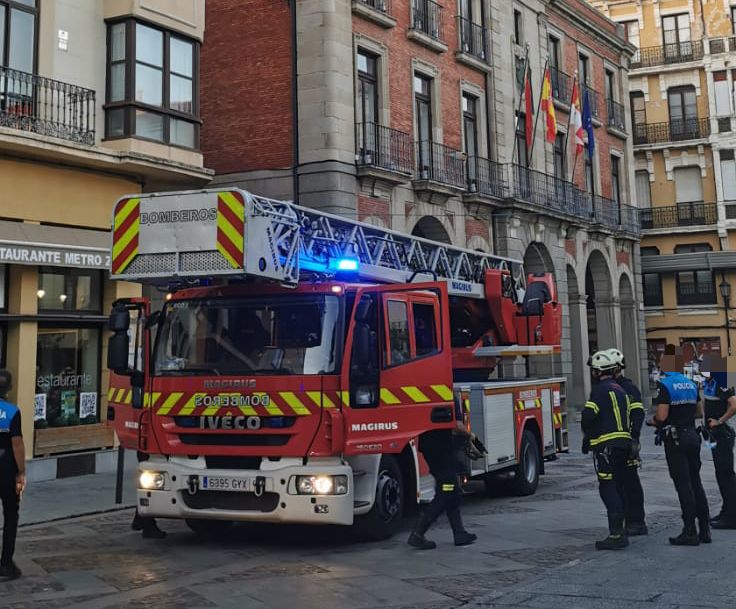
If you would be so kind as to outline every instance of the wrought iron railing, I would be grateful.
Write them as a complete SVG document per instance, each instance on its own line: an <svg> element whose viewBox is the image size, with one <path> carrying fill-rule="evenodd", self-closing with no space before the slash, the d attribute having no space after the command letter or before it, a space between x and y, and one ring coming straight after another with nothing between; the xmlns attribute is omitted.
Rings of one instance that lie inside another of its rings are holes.
<svg viewBox="0 0 736 609"><path fill-rule="evenodd" d="M688 202L674 206L647 208L639 210L640 226L643 230L652 229L710 225L717 223L718 217L716 203L694 202Z"/></svg>
<svg viewBox="0 0 736 609"><path fill-rule="evenodd" d="M644 283L643 287L644 305L647 306L662 306L663 302L663 296L662 289L660 284L651 285L651 284Z"/></svg>
<svg viewBox="0 0 736 609"><path fill-rule="evenodd" d="M424 140L416 143L416 155L417 163L416 178L420 180L430 180L463 189L467 187L467 181L465 167L465 153L432 141Z"/></svg>
<svg viewBox="0 0 736 609"><path fill-rule="evenodd" d="M476 193L497 198L505 198L508 194L505 166L491 160L475 156L470 156L467 160L468 191L472 193Z"/></svg>
<svg viewBox="0 0 736 609"><path fill-rule="evenodd" d="M675 119L669 122L640 124L634 125L634 145L651 144L684 141L708 137L710 133L710 122L708 118L688 118L684 119Z"/></svg>
<svg viewBox="0 0 736 609"><path fill-rule="evenodd" d="M555 67L550 66L550 77L553 97L561 101L569 104L571 100L572 90L572 79L569 75Z"/></svg>
<svg viewBox="0 0 736 609"><path fill-rule="evenodd" d="M716 38L710 39L708 45L710 54L718 54L736 50L736 36L730 36L732 37Z"/></svg>
<svg viewBox="0 0 736 609"><path fill-rule="evenodd" d="M682 63L692 61L700 60L703 56L703 44L701 40L691 41L667 44L659 46L641 48L636 51L631 61L630 66L631 69L653 67L668 64Z"/></svg>
<svg viewBox="0 0 736 609"><path fill-rule="evenodd" d="M608 126L622 131L626 131L625 114L625 107L621 104L609 98L606 100L607 110L607 116Z"/></svg>
<svg viewBox="0 0 736 609"><path fill-rule="evenodd" d="M356 0L360 3L383 13L390 14L391 10L391 0Z"/></svg>
<svg viewBox="0 0 736 609"><path fill-rule="evenodd" d="M95 91L71 84L0 66L0 126L68 140L92 146L95 141L95 124L96 114Z"/></svg>
<svg viewBox="0 0 736 609"><path fill-rule="evenodd" d="M484 62L487 60L488 44L487 46L488 36L488 30L481 25L472 22L472 21L461 16L457 16L458 27L460 34L460 50Z"/></svg>
<svg viewBox="0 0 736 609"><path fill-rule="evenodd" d="M589 105L592 116L596 118L600 118L600 109L598 92L587 85L581 84L580 95L581 110L583 109L586 91L587 92Z"/></svg>
<svg viewBox="0 0 736 609"><path fill-rule="evenodd" d="M521 201L543 208L550 208L571 215L591 220L592 216L592 201L589 193L580 190L572 183L541 172L515 164L510 167L510 182L509 187L511 196Z"/></svg>
<svg viewBox="0 0 736 609"><path fill-rule="evenodd" d="M413 144L411 136L403 132L370 122L356 124L357 160L358 166L370 166L408 174L414 174L414 163Z"/></svg>
<svg viewBox="0 0 736 609"><path fill-rule="evenodd" d="M443 7L432 0L413 0L412 19L412 28L421 32L437 40L443 40L442 23Z"/></svg>
<svg viewBox="0 0 736 609"><path fill-rule="evenodd" d="M677 301L678 305L716 304L716 292L715 283L711 281L700 281L696 284L685 284L678 280L677 285Z"/></svg>

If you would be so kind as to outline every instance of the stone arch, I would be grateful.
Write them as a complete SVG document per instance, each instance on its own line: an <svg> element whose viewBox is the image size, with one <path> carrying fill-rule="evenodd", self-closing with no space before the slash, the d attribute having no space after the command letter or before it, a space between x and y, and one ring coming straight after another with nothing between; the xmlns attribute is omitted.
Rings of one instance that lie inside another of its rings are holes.
<svg viewBox="0 0 736 609"><path fill-rule="evenodd" d="M545 244L538 241L532 241L527 247L524 256L524 265L526 273L541 273L550 272L554 273L555 269L553 260Z"/></svg>
<svg viewBox="0 0 736 609"><path fill-rule="evenodd" d="M613 291L613 284L610 269L606 259L600 250L594 249L589 256L585 270L585 293L587 298L586 305L588 328L588 346L590 354L599 349L609 348L617 343L616 339Z"/></svg>
<svg viewBox="0 0 736 609"><path fill-rule="evenodd" d="M435 216L422 216L411 231L412 235L449 244L453 244L448 232L441 222Z"/></svg>
<svg viewBox="0 0 736 609"><path fill-rule="evenodd" d="M572 368L571 378L571 387L568 393L568 404L582 404L586 401L588 375L586 374L587 350L588 346L584 340L586 334L587 324L583 325L585 321L586 301L585 295L580 293L577 273L572 265L567 264L566 269L568 304L570 327L570 356Z"/></svg>
<svg viewBox="0 0 736 609"><path fill-rule="evenodd" d="M468 241L466 247L471 250L486 253L491 253L490 243L484 238L477 235L473 235Z"/></svg>
<svg viewBox="0 0 736 609"><path fill-rule="evenodd" d="M618 291L621 315L621 343L620 348L624 355L627 363L627 374L640 384L639 371L640 366L639 355L639 337L635 297L632 281L628 273L622 273L619 280L619 287Z"/></svg>

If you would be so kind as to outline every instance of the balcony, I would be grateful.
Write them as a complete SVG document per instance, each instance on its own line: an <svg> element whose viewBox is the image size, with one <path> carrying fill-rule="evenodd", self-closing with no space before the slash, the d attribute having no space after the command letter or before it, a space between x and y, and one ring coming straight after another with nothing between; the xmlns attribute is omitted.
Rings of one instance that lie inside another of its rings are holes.
<svg viewBox="0 0 736 609"><path fill-rule="evenodd" d="M352 0L352 6L353 12L386 28L390 28L396 26L396 19L392 16L391 9L391 0Z"/></svg>
<svg viewBox="0 0 736 609"><path fill-rule="evenodd" d="M66 140L90 146L95 143L95 118L96 114L95 91L70 84L0 66L0 126Z"/></svg>
<svg viewBox="0 0 736 609"><path fill-rule="evenodd" d="M716 38L710 39L708 45L710 54L720 54L732 51L736 51L736 36L732 36L725 38Z"/></svg>
<svg viewBox="0 0 736 609"><path fill-rule="evenodd" d="M607 110L607 124L609 128L615 129L621 132L626 132L625 113L625 107L621 104L609 98L606 100Z"/></svg>
<svg viewBox="0 0 736 609"><path fill-rule="evenodd" d="M570 104L572 93L572 79L569 75L555 67L550 66L550 77L552 89L552 94L555 99L566 104Z"/></svg>
<svg viewBox="0 0 736 609"><path fill-rule="evenodd" d="M505 172L505 167L501 164L495 162L481 157L472 156L467 158L467 181L468 197L473 198L474 196L489 197L499 199L504 199L507 195L507 188Z"/></svg>
<svg viewBox="0 0 736 609"><path fill-rule="evenodd" d="M415 143L417 165L414 183L414 188L425 201L444 203L451 196L458 194L466 188L467 184L465 161L465 154L459 151L439 143L425 140Z"/></svg>
<svg viewBox="0 0 736 609"><path fill-rule="evenodd" d="M716 290L715 283L711 281L691 283L685 283L678 281L677 290L677 305L713 305L717 303Z"/></svg>
<svg viewBox="0 0 736 609"><path fill-rule="evenodd" d="M660 46L642 48L636 51L631 61L630 66L631 69L649 68L653 67L683 63L701 60L703 57L703 45L702 41L689 41L685 42L667 44Z"/></svg>
<svg viewBox="0 0 736 609"><path fill-rule="evenodd" d="M490 71L490 67L487 62L488 52L488 30L484 27L469 20L461 16L457 16L457 22L459 34L459 42L460 46L457 55L458 60L462 61L472 67L476 67L483 71Z"/></svg>
<svg viewBox="0 0 736 609"><path fill-rule="evenodd" d="M438 52L445 52L448 48L443 39L442 23L443 21L443 7L432 0L413 0L412 5L412 18L409 29L407 32L407 37L420 43Z"/></svg>
<svg viewBox="0 0 736 609"><path fill-rule="evenodd" d="M509 188L512 197L521 201L538 207L552 209L561 213L590 220L592 216L591 198L589 193L580 190L571 183L553 176L515 164L510 167L510 181Z"/></svg>
<svg viewBox="0 0 736 609"><path fill-rule="evenodd" d="M357 153L356 158L360 176L369 175L386 181L390 183L405 183L414 172L413 142L411 136L400 131L379 125L372 122L356 124Z"/></svg>
<svg viewBox="0 0 736 609"><path fill-rule="evenodd" d="M688 118L673 120L669 122L640 124L634 125L634 145L664 144L675 142L681 142L706 138L710 135L710 121L706 118Z"/></svg>
<svg viewBox="0 0 736 609"><path fill-rule="evenodd" d="M675 206L649 208L639 210L640 226L641 230L661 229L710 225L714 224L718 221L717 207L716 203L690 202L679 204Z"/></svg>
<svg viewBox="0 0 736 609"><path fill-rule="evenodd" d="M591 114L595 119L600 119L600 108L598 92L587 85L581 84L580 96L581 110L583 110L586 91L587 93Z"/></svg>

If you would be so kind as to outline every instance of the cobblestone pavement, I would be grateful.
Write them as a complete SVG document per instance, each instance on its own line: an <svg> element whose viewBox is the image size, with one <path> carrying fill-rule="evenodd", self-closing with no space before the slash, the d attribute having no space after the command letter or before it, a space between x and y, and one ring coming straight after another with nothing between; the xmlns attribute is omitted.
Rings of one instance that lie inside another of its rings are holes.
<svg viewBox="0 0 736 609"><path fill-rule="evenodd" d="M605 535L605 520L589 459L571 454L549 464L536 495L529 498L473 496L466 499L464 511L467 528L479 534L479 542L467 548L454 548L446 521L430 531L440 548L431 552L417 552L405 545L406 531L386 542L366 544L351 539L344 529L276 526L239 526L225 539L203 540L191 534L183 523L171 521L160 523L168 533L166 540L145 540L129 529L131 510L22 527L17 558L25 576L13 582L0 582L0 608L157 609L201 608L394 609L504 608L595 609L733 608L736 604L736 579L732 577L736 556L736 532L716 532L713 545L694 548L673 548L667 544L667 535L679 531L680 523L674 491L661 453L647 456L643 472L651 536L634 539L628 551L610 554L594 552L592 541ZM711 461L703 463L703 472L713 509L719 506Z"/></svg>

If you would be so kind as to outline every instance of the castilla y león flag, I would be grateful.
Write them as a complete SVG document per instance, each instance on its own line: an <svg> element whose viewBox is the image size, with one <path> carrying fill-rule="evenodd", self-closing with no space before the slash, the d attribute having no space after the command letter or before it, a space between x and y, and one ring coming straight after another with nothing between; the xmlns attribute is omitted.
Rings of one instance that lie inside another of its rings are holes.
<svg viewBox="0 0 736 609"><path fill-rule="evenodd" d="M552 98L552 90L549 66L544 73L541 97L541 109L545 118L545 140L550 143L554 144L557 131L557 124L554 104Z"/></svg>

